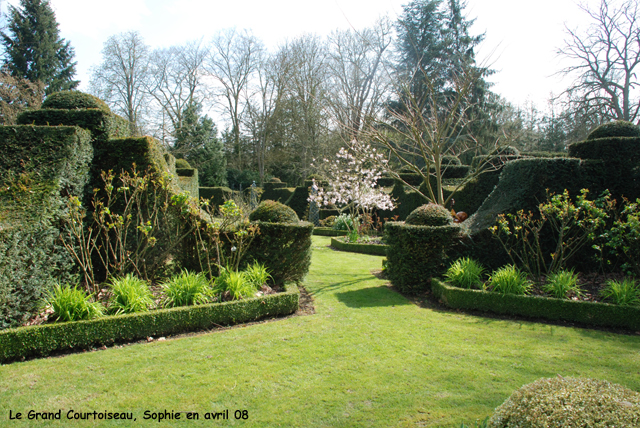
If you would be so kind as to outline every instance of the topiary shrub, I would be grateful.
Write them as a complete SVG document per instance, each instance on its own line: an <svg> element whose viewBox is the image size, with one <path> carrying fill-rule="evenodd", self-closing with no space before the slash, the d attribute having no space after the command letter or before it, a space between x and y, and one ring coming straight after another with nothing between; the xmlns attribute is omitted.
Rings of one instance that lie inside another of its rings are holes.
<svg viewBox="0 0 640 428"><path fill-rule="evenodd" d="M248 218L252 221L258 221L272 223L298 223L299 219L295 211L289 207L281 203L270 200L265 200L260 203Z"/></svg>
<svg viewBox="0 0 640 428"><path fill-rule="evenodd" d="M452 166L455 165L460 165L462 164L460 160L457 156L450 155L446 155L442 157L442 165Z"/></svg>
<svg viewBox="0 0 640 428"><path fill-rule="evenodd" d="M510 146L505 146L501 148L500 148L497 153L498 156L519 156L520 154L519 150L514 147Z"/></svg>
<svg viewBox="0 0 640 428"><path fill-rule="evenodd" d="M640 426L640 394L619 385L604 381L582 378L558 378L540 379L517 390L497 409L488 422L488 427L493 428L522 427L540 428L545 427L635 427Z"/></svg>
<svg viewBox="0 0 640 428"><path fill-rule="evenodd" d="M632 123L625 121L614 121L599 126L592 131L587 137L587 140L591 140L603 138L618 137L640 137L640 128Z"/></svg>
<svg viewBox="0 0 640 428"><path fill-rule="evenodd" d="M275 177L273 177L268 181L271 183L280 183L282 182L279 178Z"/></svg>
<svg viewBox="0 0 640 428"><path fill-rule="evenodd" d="M65 110L84 109L98 109L106 113L111 113L110 109L106 103L100 99L92 95L77 91L61 91L49 95L40 108L45 109L61 109Z"/></svg>
<svg viewBox="0 0 640 428"><path fill-rule="evenodd" d="M190 169L192 168L188 161L184 159L176 159L175 164L176 169Z"/></svg>
<svg viewBox="0 0 640 428"><path fill-rule="evenodd" d="M405 222L410 225L425 226L444 226L453 224L453 218L450 212L442 206L437 204L430 203L421 206L412 211L407 217Z"/></svg>

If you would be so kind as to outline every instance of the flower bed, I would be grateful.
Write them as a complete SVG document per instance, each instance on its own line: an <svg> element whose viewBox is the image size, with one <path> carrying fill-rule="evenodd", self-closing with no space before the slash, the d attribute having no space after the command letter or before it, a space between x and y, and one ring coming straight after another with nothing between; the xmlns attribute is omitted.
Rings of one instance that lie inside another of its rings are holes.
<svg viewBox="0 0 640 428"><path fill-rule="evenodd" d="M588 301L572 300L538 296L504 294L480 290L459 288L451 286L440 280L433 278L431 282L431 288L435 296L447 306L454 309L476 310L506 315L513 315L557 321L557 320L581 323L586 325L621 328L640 332L640 307L634 306L624 306Z"/></svg>
<svg viewBox="0 0 640 428"><path fill-rule="evenodd" d="M94 320L40 325L16 328L0 331L0 363L7 362L33 356L45 356L53 352L71 349L84 349L96 346L139 340L152 336L163 336L195 331L200 331L223 325L231 325L258 320L267 317L290 315L298 309L299 291L296 285L290 284L285 287L285 292L241 300L220 303L156 310L132 314L102 317Z"/></svg>
<svg viewBox="0 0 640 428"><path fill-rule="evenodd" d="M385 256L387 249L387 245L376 244L360 243L347 243L338 238L331 238L331 246L339 250L344 251L360 253L374 255L378 255Z"/></svg>

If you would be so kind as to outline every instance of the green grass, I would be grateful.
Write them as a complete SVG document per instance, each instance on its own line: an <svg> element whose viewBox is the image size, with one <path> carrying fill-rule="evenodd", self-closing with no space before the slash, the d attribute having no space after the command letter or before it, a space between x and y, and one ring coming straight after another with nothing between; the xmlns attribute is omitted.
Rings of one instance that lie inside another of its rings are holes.
<svg viewBox="0 0 640 428"><path fill-rule="evenodd" d="M304 286L313 294L317 313L188 337L0 366L0 426L208 426L281 427L459 427L463 422L470 426L486 417L516 389L539 378L557 375L603 379L640 391L640 336L473 316L455 312L418 307L385 286L385 281L376 279L368 270L380 268L381 257L328 250L329 238L313 236L314 249L311 270ZM31 409L42 411L84 411L131 411L137 418L136 423L62 422L8 421L9 410L27 413ZM200 423L165 424L142 420L144 411L197 411L202 413ZM220 422L202 420L204 413L229 409L231 420ZM233 411L247 409L249 420L234 420Z"/></svg>

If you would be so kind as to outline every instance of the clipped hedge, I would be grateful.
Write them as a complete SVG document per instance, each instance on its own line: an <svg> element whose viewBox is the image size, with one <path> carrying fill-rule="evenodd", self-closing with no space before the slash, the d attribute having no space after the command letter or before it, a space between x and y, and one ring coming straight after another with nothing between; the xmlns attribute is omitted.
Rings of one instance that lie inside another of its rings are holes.
<svg viewBox="0 0 640 428"><path fill-rule="evenodd" d="M56 126L60 125L69 126L77 126L90 131L92 135L94 147L98 146L103 142L110 139L126 137L130 135L129 122L119 116L97 109L81 109L77 110L59 109L40 109L42 110L25 111L18 116L18 124L23 125Z"/></svg>
<svg viewBox="0 0 640 428"><path fill-rule="evenodd" d="M439 275L444 269L444 264L446 257L446 252L454 241L461 234L459 225L437 226L419 226L407 225L403 222L386 222L385 227L385 239L387 243L387 274L392 283L402 292L417 294L428 289L431 277Z"/></svg>
<svg viewBox="0 0 640 428"><path fill-rule="evenodd" d="M232 198L233 192L230 188L226 187L199 187L199 195L200 197L210 201L210 203L216 206L222 205L228 200Z"/></svg>
<svg viewBox="0 0 640 428"><path fill-rule="evenodd" d="M373 255L386 256L387 252L387 245L376 244L356 243L347 243L339 239L331 238L331 246L341 251L352 252Z"/></svg>
<svg viewBox="0 0 640 428"><path fill-rule="evenodd" d="M307 219L309 211L309 204L308 200L309 196L309 186L300 186L296 187L289 199L285 203L294 210L300 219Z"/></svg>
<svg viewBox="0 0 640 428"><path fill-rule="evenodd" d="M112 112L105 102L99 98L89 94L78 91L61 91L53 93L46 98L41 107L43 109L64 109L68 110L83 109L97 109L109 114Z"/></svg>
<svg viewBox="0 0 640 428"><path fill-rule="evenodd" d="M245 256L243 264L248 264L254 261L264 264L268 269L275 283L301 282L308 272L311 259L311 238L313 231L313 224L307 222L291 223L272 223L257 221L260 232L255 238Z"/></svg>
<svg viewBox="0 0 640 428"><path fill-rule="evenodd" d="M74 270L74 265L68 253L60 241L60 219L64 214L67 195L81 196L88 179L89 165L92 153L89 133L76 127L54 127L14 126L0 128L0 211L0 329L20 324L38 311L42 297L57 281L69 281Z"/></svg>
<svg viewBox="0 0 640 428"><path fill-rule="evenodd" d="M279 202L285 204L291 198L294 193L296 189L292 188L282 187L269 190L265 187L265 189L260 197L260 201L271 200ZM287 184L285 183L275 183L278 184ZM265 186L268 184L270 183L265 183Z"/></svg>
<svg viewBox="0 0 640 428"><path fill-rule="evenodd" d="M336 230L332 228L328 227L314 227L313 234L313 235L324 236L345 236L348 232L344 230Z"/></svg>
<svg viewBox="0 0 640 428"><path fill-rule="evenodd" d="M297 286L288 284L285 292L242 300L204 305L163 309L140 313L104 317L89 321L49 324L11 329L0 332L0 362L5 363L11 361L34 356L45 356L53 352L71 349L82 349L119 342L133 341L153 336L162 336L209 329L222 325L230 325L258 320L267 317L289 315L298 309L299 293Z"/></svg>
<svg viewBox="0 0 640 428"><path fill-rule="evenodd" d="M513 315L534 318L540 318L555 321L566 321L595 326L621 328L636 331L640 330L640 307L634 306L622 306L610 304L585 301L578 301L538 296L526 296L496 293L480 290L456 288L434 278L431 283L432 292L447 306L454 309L476 310L505 315Z"/></svg>
<svg viewBox="0 0 640 428"><path fill-rule="evenodd" d="M582 159L603 160L609 162L621 162L624 164L637 164L640 160L640 137L609 137L605 138L590 139L580 142L574 143L569 146L569 156Z"/></svg>

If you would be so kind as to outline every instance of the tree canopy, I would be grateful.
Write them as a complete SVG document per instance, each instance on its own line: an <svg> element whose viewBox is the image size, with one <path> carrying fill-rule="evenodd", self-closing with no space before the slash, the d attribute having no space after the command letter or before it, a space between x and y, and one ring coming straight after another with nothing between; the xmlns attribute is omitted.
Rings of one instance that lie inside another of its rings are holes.
<svg viewBox="0 0 640 428"><path fill-rule="evenodd" d="M58 24L54 13L48 0L21 0L19 8L9 5L9 19L7 31L1 34L1 42L5 49L3 65L13 77L26 79L34 83L40 81L44 84L46 95L59 91L75 89L80 82L72 78L76 75L74 57L75 53L69 42L59 36Z"/></svg>

